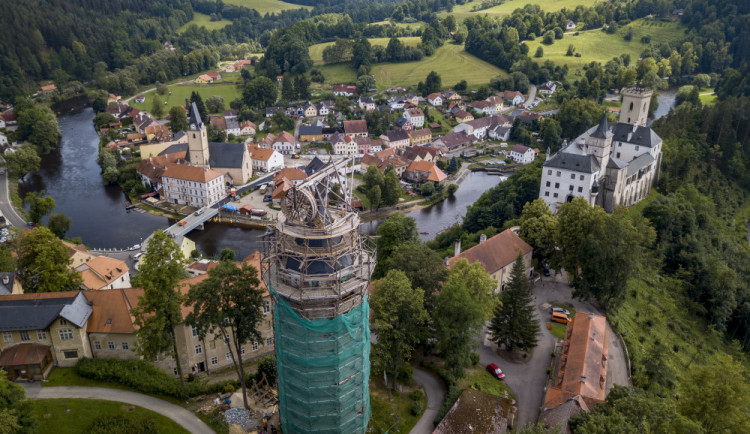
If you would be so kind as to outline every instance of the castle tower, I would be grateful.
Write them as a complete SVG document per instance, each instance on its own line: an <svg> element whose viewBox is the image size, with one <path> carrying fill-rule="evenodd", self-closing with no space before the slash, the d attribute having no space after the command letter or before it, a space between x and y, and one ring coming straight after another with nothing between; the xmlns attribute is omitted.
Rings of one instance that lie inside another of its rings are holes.
<svg viewBox="0 0 750 434"><path fill-rule="evenodd" d="M594 132L589 137L587 143L587 154L592 155L596 158L600 168L600 176L604 176L605 170L609 161L611 150L611 146L613 134L609 129L609 127L606 114L604 114L599 124Z"/></svg>
<svg viewBox="0 0 750 434"><path fill-rule="evenodd" d="M206 126L202 121L195 102L190 107L188 123L188 159L193 166L209 168L209 152Z"/></svg>
<svg viewBox="0 0 750 434"><path fill-rule="evenodd" d="M639 87L631 87L622 89L623 101L620 113L619 122L633 125L646 126L650 102L653 92L652 90Z"/></svg>
<svg viewBox="0 0 750 434"><path fill-rule="evenodd" d="M285 433L366 433L371 413L369 399L370 345L367 288L376 263L374 251L368 247L359 230L359 215L350 208L350 193L345 187L343 194L335 196L331 187L336 184L346 185L339 172L347 165L347 160L329 164L286 192L282 202L282 211L263 237L262 277L274 299L274 326L281 425Z"/></svg>

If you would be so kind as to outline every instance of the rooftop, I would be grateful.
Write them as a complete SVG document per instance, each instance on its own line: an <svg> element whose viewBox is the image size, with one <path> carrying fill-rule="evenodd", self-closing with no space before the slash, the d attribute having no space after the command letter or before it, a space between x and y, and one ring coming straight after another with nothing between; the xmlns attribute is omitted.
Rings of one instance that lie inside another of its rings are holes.
<svg viewBox="0 0 750 434"><path fill-rule="evenodd" d="M532 251L532 247L525 242L511 229L508 229L462 252L458 255L448 259L448 267L451 267L458 259L467 259L469 263L480 262L487 272L491 274L504 267L514 262L519 254L524 255Z"/></svg>

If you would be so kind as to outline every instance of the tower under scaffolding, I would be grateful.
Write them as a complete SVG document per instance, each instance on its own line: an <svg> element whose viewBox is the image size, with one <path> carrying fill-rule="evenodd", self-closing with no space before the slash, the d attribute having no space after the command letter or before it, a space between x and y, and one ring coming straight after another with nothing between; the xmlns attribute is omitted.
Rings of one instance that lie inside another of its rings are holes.
<svg viewBox="0 0 750 434"><path fill-rule="evenodd" d="M342 160L328 165L287 191L282 201L282 211L263 237L262 276L275 300L274 314L279 398L282 430L289 433L365 433L370 419L369 389L370 353L369 315L367 294L370 278L375 267L375 252L360 235L360 217L351 207L351 181L347 182L345 171L348 161Z"/></svg>

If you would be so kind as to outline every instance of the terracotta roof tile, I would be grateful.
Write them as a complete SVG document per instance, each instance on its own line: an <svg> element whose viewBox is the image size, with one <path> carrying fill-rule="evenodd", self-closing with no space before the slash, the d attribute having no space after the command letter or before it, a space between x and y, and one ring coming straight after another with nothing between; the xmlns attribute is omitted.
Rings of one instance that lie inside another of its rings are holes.
<svg viewBox="0 0 750 434"><path fill-rule="evenodd" d="M471 263L479 261L488 273L493 273L502 268L515 261L519 253L524 255L532 251L532 247L525 242L511 229L508 229L471 248L448 260L448 266L450 267L459 259L466 259Z"/></svg>
<svg viewBox="0 0 750 434"><path fill-rule="evenodd" d="M197 167L189 166L185 164L177 164L169 163L165 165L165 170L162 176L171 178L197 182L204 183L208 182L216 178L223 176L221 173L208 169Z"/></svg>

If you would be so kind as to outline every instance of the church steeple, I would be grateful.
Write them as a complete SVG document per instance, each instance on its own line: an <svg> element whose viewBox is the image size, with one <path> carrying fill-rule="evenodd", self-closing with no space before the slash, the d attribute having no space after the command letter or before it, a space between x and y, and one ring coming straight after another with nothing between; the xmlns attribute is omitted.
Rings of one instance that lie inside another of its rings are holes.
<svg viewBox="0 0 750 434"><path fill-rule="evenodd" d="M594 132L589 137L587 141L587 154L592 155L596 158L603 175L603 173L606 167L610 157L611 148L613 133L609 130L609 126L606 114L604 114L599 124Z"/></svg>
<svg viewBox="0 0 750 434"><path fill-rule="evenodd" d="M605 113L595 131L591 136L597 138L606 139L613 134L609 130L609 126L606 113Z"/></svg>
<svg viewBox="0 0 750 434"><path fill-rule="evenodd" d="M201 118L196 104L193 102L189 109L188 130L188 159L193 166L209 168L209 151L206 127Z"/></svg>

